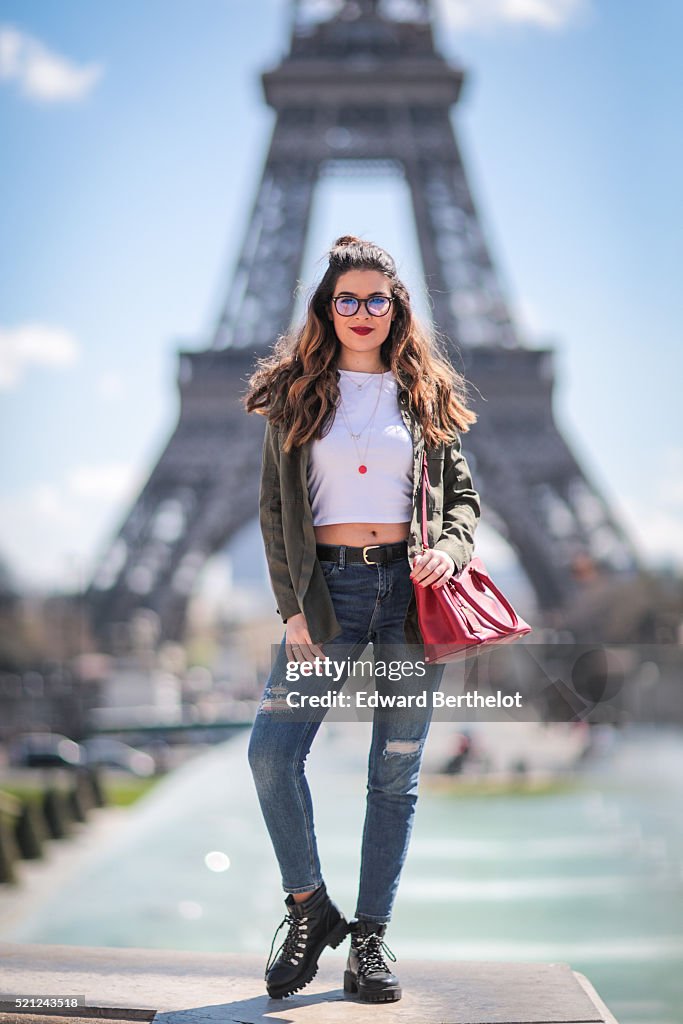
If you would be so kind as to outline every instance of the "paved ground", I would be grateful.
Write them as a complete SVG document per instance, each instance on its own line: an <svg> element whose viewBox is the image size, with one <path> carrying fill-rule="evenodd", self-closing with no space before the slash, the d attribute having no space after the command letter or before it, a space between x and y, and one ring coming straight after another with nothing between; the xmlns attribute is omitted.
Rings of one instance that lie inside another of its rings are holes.
<svg viewBox="0 0 683 1024"><path fill-rule="evenodd" d="M294 1024L377 1023L380 1015L385 1024L606 1024L617 1024L586 981L562 963L509 963L469 961L438 963L405 960L395 966L405 992L400 1002L378 1006L364 1004L344 994L341 986L345 958L327 950L321 960L317 978L295 997L272 1001L263 988L263 958L246 955L155 950L0 943L0 990L6 994L82 995L91 1011L80 1009L94 1019L150 1020L155 1010L154 1024L262 1024L267 1021ZM8 1024L16 1015L0 1013L0 1024Z"/></svg>

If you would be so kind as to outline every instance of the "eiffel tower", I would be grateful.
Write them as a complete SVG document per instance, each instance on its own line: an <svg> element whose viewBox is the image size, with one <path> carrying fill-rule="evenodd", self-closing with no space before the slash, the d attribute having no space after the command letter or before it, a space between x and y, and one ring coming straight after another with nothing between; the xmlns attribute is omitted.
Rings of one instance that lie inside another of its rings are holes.
<svg viewBox="0 0 683 1024"><path fill-rule="evenodd" d="M102 641L142 607L158 614L162 639L182 639L187 605L201 568L257 510L263 420L245 414L239 400L256 359L290 324L315 185L323 175L376 172L400 176L409 187L434 322L449 340L451 358L486 400L473 402L480 419L463 441L482 500L484 517L513 547L543 610L560 610L577 592L578 567L589 565L611 575L638 568L637 554L594 484L586 477L555 425L552 408L553 350L524 348L515 329L480 225L450 117L464 84L464 70L445 61L435 48L429 0L331 0L311 14L311 0L292 1L290 50L278 66L261 75L266 99L277 114L262 175L234 275L210 345L205 350L178 352L179 421L149 478L101 560L85 595L94 629Z"/></svg>

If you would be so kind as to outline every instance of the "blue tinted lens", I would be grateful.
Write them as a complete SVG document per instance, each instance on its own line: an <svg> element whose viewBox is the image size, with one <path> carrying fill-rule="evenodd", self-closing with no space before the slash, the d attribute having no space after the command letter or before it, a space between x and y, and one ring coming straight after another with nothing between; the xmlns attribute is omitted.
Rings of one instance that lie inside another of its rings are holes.
<svg viewBox="0 0 683 1024"><path fill-rule="evenodd" d="M367 303L367 307L370 313L374 315L384 315L388 310L390 303L389 299L381 296L369 298Z"/></svg>
<svg viewBox="0 0 683 1024"><path fill-rule="evenodd" d="M352 297L342 297L337 299L335 303L337 311L340 315L349 316L354 314L357 310L359 306L358 300Z"/></svg>

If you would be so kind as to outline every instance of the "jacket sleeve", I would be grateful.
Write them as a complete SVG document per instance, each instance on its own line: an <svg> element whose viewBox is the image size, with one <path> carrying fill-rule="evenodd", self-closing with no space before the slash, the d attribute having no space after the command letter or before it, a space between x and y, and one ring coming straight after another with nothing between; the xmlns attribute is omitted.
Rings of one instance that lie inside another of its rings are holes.
<svg viewBox="0 0 683 1024"><path fill-rule="evenodd" d="M277 603L277 610L283 621L300 612L299 606L290 575L285 549L282 522L277 431L267 421L263 445L259 503L259 517L272 589Z"/></svg>
<svg viewBox="0 0 683 1024"><path fill-rule="evenodd" d="M474 549L474 533L480 517L480 502L478 493L473 487L470 471L466 460L462 453L460 440L457 436L451 443L445 445L443 487L443 522L441 534L434 547L448 553L454 560L456 573L466 566L472 558Z"/></svg>

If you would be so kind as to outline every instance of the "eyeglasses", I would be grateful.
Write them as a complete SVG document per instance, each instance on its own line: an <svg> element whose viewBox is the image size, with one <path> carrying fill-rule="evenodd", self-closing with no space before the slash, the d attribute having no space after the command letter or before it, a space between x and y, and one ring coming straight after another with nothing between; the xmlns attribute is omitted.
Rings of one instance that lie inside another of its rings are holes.
<svg viewBox="0 0 683 1024"><path fill-rule="evenodd" d="M366 299L359 299L353 296L343 295L333 297L333 302L336 310L339 315L345 317L353 316L359 309L362 302L368 313L373 316L378 317L385 316L388 312L395 298L382 295L378 295L372 296Z"/></svg>

